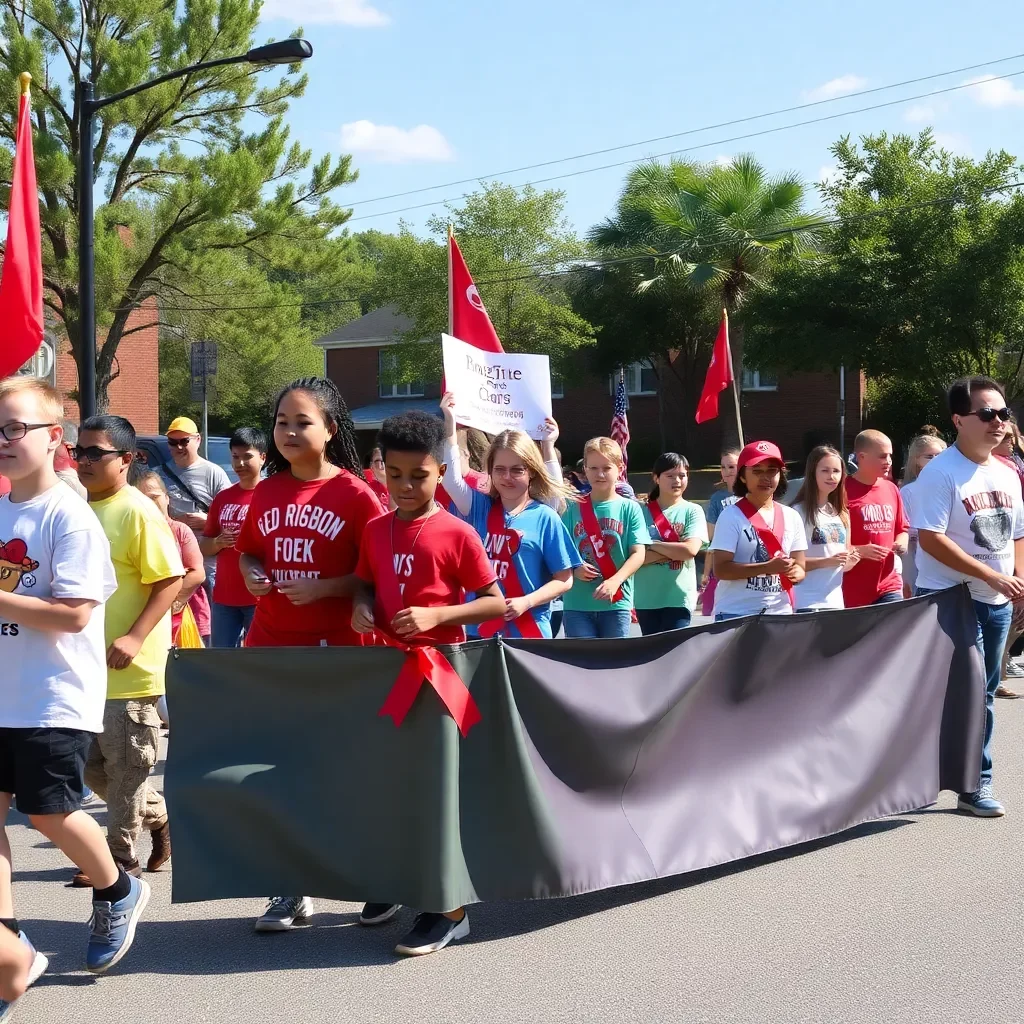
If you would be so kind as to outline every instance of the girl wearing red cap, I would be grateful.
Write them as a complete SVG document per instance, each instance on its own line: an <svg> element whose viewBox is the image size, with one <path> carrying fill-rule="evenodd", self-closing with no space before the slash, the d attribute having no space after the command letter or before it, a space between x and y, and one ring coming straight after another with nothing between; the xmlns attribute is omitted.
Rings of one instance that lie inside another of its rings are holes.
<svg viewBox="0 0 1024 1024"><path fill-rule="evenodd" d="M770 441L755 441L745 446L739 455L734 492L740 500L723 510L718 520L711 546L714 573L719 581L715 595L715 621L763 613L791 614L795 606L794 586L804 578L804 554L807 544L803 523L798 513L780 503L787 486L785 466L780 449Z"/></svg>

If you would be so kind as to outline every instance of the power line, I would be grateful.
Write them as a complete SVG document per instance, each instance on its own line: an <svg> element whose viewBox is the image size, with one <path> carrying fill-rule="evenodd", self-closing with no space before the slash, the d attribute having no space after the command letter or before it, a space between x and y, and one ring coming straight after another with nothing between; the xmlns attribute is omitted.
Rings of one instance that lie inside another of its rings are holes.
<svg viewBox="0 0 1024 1024"><path fill-rule="evenodd" d="M363 200L357 199L347 205L352 208L476 182L483 180L500 178L509 175L642 146L776 116L860 97L980 69L1024 57L1023 53L863 90L747 116L666 135L651 138L499 171Z"/></svg>
<svg viewBox="0 0 1024 1024"><path fill-rule="evenodd" d="M982 83L970 82L836 113L699 144L656 154L639 159L629 159L582 169L520 183L516 187L538 185L624 166L637 166L650 161L772 134L792 129L825 122L852 115L881 109L972 87ZM469 197L472 193L465 193L443 199L350 218L348 223L434 207ZM990 78L985 81L998 81L1024 74L1024 69Z"/></svg>

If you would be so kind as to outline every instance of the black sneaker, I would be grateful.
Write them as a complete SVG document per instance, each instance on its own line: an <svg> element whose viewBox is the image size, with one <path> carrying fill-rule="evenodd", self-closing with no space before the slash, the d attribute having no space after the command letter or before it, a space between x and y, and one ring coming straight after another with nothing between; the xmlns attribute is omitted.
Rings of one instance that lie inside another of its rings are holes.
<svg viewBox="0 0 1024 1024"><path fill-rule="evenodd" d="M412 929L395 948L395 953L400 955L415 956L425 955L438 951L451 942L464 938L470 934L468 912L458 921L454 921L440 913L421 913L416 918Z"/></svg>
<svg viewBox="0 0 1024 1024"><path fill-rule="evenodd" d="M384 923L393 918L400 908L399 904L371 903L365 903L359 918L359 924L366 926L371 926Z"/></svg>

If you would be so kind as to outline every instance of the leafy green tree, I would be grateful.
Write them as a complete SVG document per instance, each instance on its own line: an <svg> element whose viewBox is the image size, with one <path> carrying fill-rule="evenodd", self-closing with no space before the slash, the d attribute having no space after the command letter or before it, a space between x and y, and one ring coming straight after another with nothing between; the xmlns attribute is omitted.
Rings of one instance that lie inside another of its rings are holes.
<svg viewBox="0 0 1024 1024"><path fill-rule="evenodd" d="M990 153L980 161L952 155L938 148L930 129L915 137L903 134L865 136L859 145L844 137L831 148L839 164L838 176L822 190L838 222L822 233L818 257L784 266L748 307L748 349L759 364L783 368L828 369L842 364L859 367L878 380L875 406L881 415L893 416L898 409L914 408L912 431L922 411L939 410L946 384L958 375L981 372L1005 380L1012 395L1021 394L1024 322L1024 201L1012 188L1022 169L1007 152ZM916 382L911 396L894 384L901 379Z"/></svg>
<svg viewBox="0 0 1024 1024"><path fill-rule="evenodd" d="M274 284L264 270L283 267L297 272L327 251L323 244L349 215L330 199L334 190L354 179L348 156L311 163L311 152L290 141L286 118L289 102L303 94L308 81L297 66L271 70L240 64L194 72L107 107L98 116L94 166L103 194L96 211L97 401L105 408L108 384L117 372L116 353L134 309L151 296L167 306L255 305ZM33 116L44 247L45 303L68 335L77 364L81 365L77 268L77 220L79 203L74 174L80 146L74 91L79 80L92 79L98 96L110 95L187 65L246 52L253 45L261 5L259 0L184 0L179 5L160 0L1 0L0 63L12 82L0 106L0 137L12 144L15 119L15 75L26 70L33 74ZM215 296L208 264L213 253L246 252L252 259L244 292L230 283L227 295ZM0 181L10 180L11 152L0 146ZM229 315L224 330L234 330Z"/></svg>

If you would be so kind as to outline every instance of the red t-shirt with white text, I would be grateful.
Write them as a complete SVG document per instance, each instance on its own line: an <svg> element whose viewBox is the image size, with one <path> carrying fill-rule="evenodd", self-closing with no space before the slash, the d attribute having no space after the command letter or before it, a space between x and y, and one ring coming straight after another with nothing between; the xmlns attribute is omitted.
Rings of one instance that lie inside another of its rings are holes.
<svg viewBox="0 0 1024 1024"><path fill-rule="evenodd" d="M464 594L474 594L495 582L495 572L477 532L467 523L443 510L439 510L426 519L402 520L394 511L368 524L364 532L356 574L377 590L373 617L377 626L389 632L389 618L382 606L378 581L383 573L397 574L404 607L441 607L462 604ZM448 625L419 636L433 644L460 643L466 639L464 627Z"/></svg>
<svg viewBox="0 0 1024 1024"><path fill-rule="evenodd" d="M870 605L883 594L891 592L902 592L902 578L895 568L895 558L891 548L896 536L909 530L909 524L898 489L892 481L879 478L871 487L851 477L846 480L846 489L850 518L850 542L853 547L871 543L885 546L891 550L881 561L873 561L862 558L852 569L844 574L842 583L844 603L847 608Z"/></svg>
<svg viewBox="0 0 1024 1024"><path fill-rule="evenodd" d="M236 546L240 552L257 558L273 582L302 578L337 578L347 576L355 570L364 528L384 510L364 479L344 470L329 479L302 482L285 470L257 484ZM362 645L365 641L351 629L352 602L350 597L328 597L307 605L296 605L276 588L258 600L253 624L246 638L246 646L275 646Z"/></svg>
<svg viewBox="0 0 1024 1024"><path fill-rule="evenodd" d="M239 566L240 553L235 546L219 550L217 557L217 568L213 594L213 599L217 604L236 607L251 606L257 602L246 587ZM246 518L256 489L243 489L241 484L236 484L216 494L211 502L204 530L204 537L218 537L227 525L237 524L240 528Z"/></svg>
<svg viewBox="0 0 1024 1024"><path fill-rule="evenodd" d="M371 470L364 470L364 478L385 509L389 508L389 496L386 485L378 481Z"/></svg>

